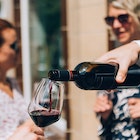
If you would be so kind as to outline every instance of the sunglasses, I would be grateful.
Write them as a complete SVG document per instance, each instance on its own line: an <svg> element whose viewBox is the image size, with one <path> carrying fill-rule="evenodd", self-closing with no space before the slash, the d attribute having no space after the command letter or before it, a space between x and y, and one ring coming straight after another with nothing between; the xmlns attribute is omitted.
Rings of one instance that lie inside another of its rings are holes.
<svg viewBox="0 0 140 140"><path fill-rule="evenodd" d="M117 20L122 24L128 23L129 14L122 14L117 17L111 16L106 17L105 20L106 24L110 26L112 26L114 22L115 19L119 19Z"/></svg>
<svg viewBox="0 0 140 140"><path fill-rule="evenodd" d="M17 43L17 41L14 42L14 43L9 46L12 48L17 54L19 50Z"/></svg>

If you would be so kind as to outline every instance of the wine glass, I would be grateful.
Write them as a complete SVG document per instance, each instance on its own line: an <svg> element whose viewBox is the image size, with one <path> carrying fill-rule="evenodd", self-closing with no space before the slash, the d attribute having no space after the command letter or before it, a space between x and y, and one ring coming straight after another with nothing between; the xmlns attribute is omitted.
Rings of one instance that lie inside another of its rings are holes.
<svg viewBox="0 0 140 140"><path fill-rule="evenodd" d="M64 89L64 84L60 83L61 82L52 81L46 78L43 78L39 83L34 90L34 96L30 103L28 107L28 112L30 116L36 125L43 128L45 131L45 127L51 125L51 124L56 122L60 119L62 110L63 103ZM50 133L48 132L47 132L48 134ZM47 137L49 137L48 136L44 136ZM44 134L46 135L46 133Z"/></svg>

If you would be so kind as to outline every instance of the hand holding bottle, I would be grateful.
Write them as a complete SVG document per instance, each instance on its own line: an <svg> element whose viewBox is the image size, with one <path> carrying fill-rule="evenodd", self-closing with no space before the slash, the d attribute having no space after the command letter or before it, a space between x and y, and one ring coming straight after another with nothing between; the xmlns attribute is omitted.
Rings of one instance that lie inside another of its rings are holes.
<svg viewBox="0 0 140 140"><path fill-rule="evenodd" d="M82 62L76 66L74 70L70 71L71 70L50 70L48 74L49 79L57 81L74 81L77 87L78 87L85 90L109 90L119 88L129 88L136 87L140 85L140 68L138 65L134 65L131 67L129 69L127 73L127 77L125 81L122 83L117 83L115 79L118 69L118 65L106 63L96 62ZM124 66L126 65L121 65Z"/></svg>
<svg viewBox="0 0 140 140"><path fill-rule="evenodd" d="M138 59L138 56L140 52L140 46L134 42L132 42L126 45L124 45L120 47L106 53L98 59L97 58L96 62L111 63L114 63L119 64L119 68L118 72L116 76L116 81L119 83L123 83L126 78L128 69L131 65L135 64Z"/></svg>
<svg viewBox="0 0 140 140"><path fill-rule="evenodd" d="M95 103L94 108L94 112L99 115L101 115L101 116L104 121L107 120L111 113L113 108L113 104L111 100L109 99L107 95L100 95L102 96L98 96Z"/></svg>

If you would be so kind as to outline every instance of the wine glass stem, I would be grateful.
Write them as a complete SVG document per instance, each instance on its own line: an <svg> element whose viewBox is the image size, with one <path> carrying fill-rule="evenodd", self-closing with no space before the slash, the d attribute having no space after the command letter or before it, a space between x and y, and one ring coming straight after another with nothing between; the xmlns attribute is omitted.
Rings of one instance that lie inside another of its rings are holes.
<svg viewBox="0 0 140 140"><path fill-rule="evenodd" d="M46 139L47 140L47 138L48 138L54 135L55 134L51 131L50 131L48 127L44 127L46 128L43 128L44 132L44 135Z"/></svg>

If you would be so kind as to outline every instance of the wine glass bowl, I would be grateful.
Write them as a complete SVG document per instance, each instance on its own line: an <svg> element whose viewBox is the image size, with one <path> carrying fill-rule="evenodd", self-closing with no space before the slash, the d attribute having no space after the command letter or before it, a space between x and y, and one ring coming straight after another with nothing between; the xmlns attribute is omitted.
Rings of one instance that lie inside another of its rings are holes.
<svg viewBox="0 0 140 140"><path fill-rule="evenodd" d="M61 115L62 108L63 104L64 88L64 84L60 83L61 82L52 81L46 78L43 78L39 83L35 89L34 92L34 96L30 103L28 107L28 112L30 116L37 126L41 127L45 127L54 123L60 119Z"/></svg>

